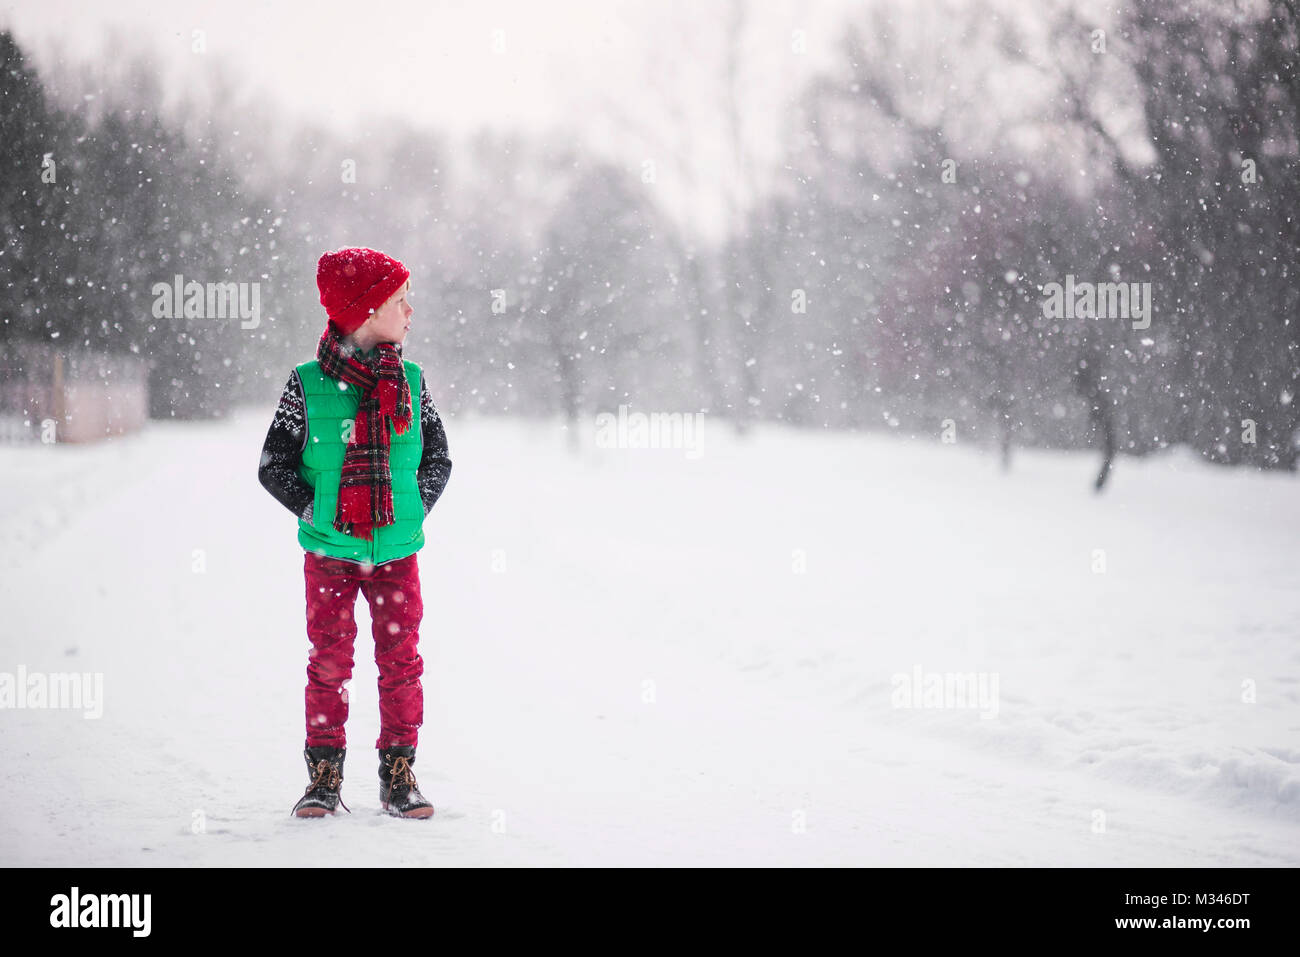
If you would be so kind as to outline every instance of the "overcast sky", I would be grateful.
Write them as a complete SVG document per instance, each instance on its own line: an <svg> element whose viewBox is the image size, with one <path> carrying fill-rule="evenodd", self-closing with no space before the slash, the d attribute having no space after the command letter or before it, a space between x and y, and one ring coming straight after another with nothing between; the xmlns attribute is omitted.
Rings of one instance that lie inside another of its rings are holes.
<svg viewBox="0 0 1300 957"><path fill-rule="evenodd" d="M114 34L157 53L171 85L201 85L216 62L288 113L342 127L368 115L401 112L457 136L485 126L537 131L560 124L576 128L593 147L622 158L633 173L660 149L655 140L674 131L673 103L684 109L699 176L705 186L729 178L722 76L729 39L730 0L635 0L618 4L599 0L475 0L471 2L392 0L379 4L318 0L303 2L171 0L0 0L0 19L33 54L38 64L112 57L124 45ZM843 17L862 5L845 0L768 0L746 4L748 23L742 35L740 93L745 134L760 168L773 162L786 109L813 72L831 67ZM791 51L796 30L804 32L807 53ZM203 30L204 53L192 52L195 30ZM714 221L719 210L700 210L697 214Z"/></svg>

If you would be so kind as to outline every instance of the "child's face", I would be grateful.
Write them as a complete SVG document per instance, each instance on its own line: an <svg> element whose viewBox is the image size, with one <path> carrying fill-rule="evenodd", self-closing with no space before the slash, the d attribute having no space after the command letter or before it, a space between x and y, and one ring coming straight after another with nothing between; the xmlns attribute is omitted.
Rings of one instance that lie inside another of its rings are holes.
<svg viewBox="0 0 1300 957"><path fill-rule="evenodd" d="M387 343L402 344L407 334L413 310L407 301L410 285L409 280L367 320L366 327L374 334L374 343Z"/></svg>

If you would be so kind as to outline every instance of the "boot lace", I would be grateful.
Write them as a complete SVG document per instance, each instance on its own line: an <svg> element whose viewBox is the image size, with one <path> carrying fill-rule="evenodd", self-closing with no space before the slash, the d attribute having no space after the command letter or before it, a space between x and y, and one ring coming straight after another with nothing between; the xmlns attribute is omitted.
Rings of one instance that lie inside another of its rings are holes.
<svg viewBox="0 0 1300 957"><path fill-rule="evenodd" d="M391 775L387 794L390 800L394 787L398 785L403 785L418 791L418 786L407 756L398 756L391 760Z"/></svg>
<svg viewBox="0 0 1300 957"><path fill-rule="evenodd" d="M338 792L342 778L338 768L325 759L320 759L313 772L313 779L304 792L304 797L318 787L323 787L331 791ZM339 804L350 814L350 811L339 794Z"/></svg>

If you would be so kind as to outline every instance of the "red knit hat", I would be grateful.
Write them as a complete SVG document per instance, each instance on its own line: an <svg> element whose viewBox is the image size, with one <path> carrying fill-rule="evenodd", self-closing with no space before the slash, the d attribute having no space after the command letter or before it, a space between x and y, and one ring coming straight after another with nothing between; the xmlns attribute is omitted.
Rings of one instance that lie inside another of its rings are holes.
<svg viewBox="0 0 1300 957"><path fill-rule="evenodd" d="M349 335L364 324L371 314L393 295L410 278L409 270L399 261L379 251L361 247L347 247L324 253L318 261L317 279L321 304L325 307L329 320L342 335Z"/></svg>

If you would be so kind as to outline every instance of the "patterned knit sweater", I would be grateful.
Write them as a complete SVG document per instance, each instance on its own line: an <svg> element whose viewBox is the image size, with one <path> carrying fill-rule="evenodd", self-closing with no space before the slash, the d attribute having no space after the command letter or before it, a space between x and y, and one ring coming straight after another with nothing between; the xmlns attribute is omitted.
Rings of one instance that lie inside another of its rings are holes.
<svg viewBox="0 0 1300 957"><path fill-rule="evenodd" d="M297 473L307 438L304 391L295 369L284 387L262 450L258 474L260 484L296 516L310 521L315 490ZM426 517L446 487L451 468L445 431L422 374L420 396L420 424L423 435L423 454L416 474Z"/></svg>

